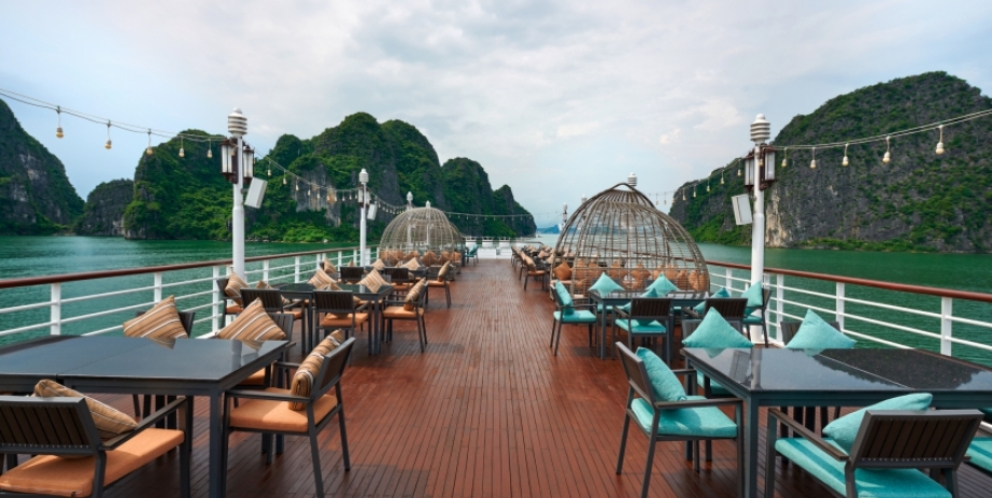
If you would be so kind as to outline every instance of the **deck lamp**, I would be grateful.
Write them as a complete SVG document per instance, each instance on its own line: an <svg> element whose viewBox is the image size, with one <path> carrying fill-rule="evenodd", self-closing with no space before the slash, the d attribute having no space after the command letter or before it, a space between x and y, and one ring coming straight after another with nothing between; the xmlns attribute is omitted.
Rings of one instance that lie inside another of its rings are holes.
<svg viewBox="0 0 992 498"><path fill-rule="evenodd" d="M226 139L220 143L221 172L228 182L232 182L236 183L236 175L234 155L234 149L230 140Z"/></svg>
<svg viewBox="0 0 992 498"><path fill-rule="evenodd" d="M637 178L635 173L631 172L628 178L628 182L627 183L631 186L636 186L637 184Z"/></svg>
<svg viewBox="0 0 992 498"><path fill-rule="evenodd" d="M221 144L221 172L229 182L233 183L232 236L232 260L234 273L244 278L245 274L244 247L244 201L242 190L251 178L253 170L252 160L254 151L243 142L243 136L247 134L247 120L238 107L228 115L228 128L231 138L224 140ZM244 172L244 177L238 172Z"/></svg>
<svg viewBox="0 0 992 498"><path fill-rule="evenodd" d="M247 144L244 144L242 151L243 151L243 179L245 186L250 185L254 174L254 166L255 162L254 153L254 149Z"/></svg>
<svg viewBox="0 0 992 498"><path fill-rule="evenodd" d="M359 181L363 187L359 191L360 217L360 256L361 266L368 266L368 259L366 253L366 237L367 233L366 226L366 208L368 200L367 184L369 180L368 172L363 168L359 174Z"/></svg>

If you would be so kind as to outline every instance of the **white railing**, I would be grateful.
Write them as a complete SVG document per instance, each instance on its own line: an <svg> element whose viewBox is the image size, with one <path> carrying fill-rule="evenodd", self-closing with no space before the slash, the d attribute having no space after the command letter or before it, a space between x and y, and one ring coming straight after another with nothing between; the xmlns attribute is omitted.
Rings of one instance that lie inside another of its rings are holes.
<svg viewBox="0 0 992 498"><path fill-rule="evenodd" d="M173 295L180 310L197 312L193 336L208 337L224 326L223 320L226 301L215 281L231 272L228 260L151 267L4 280L0 280L0 305L8 305L0 308L0 344L15 342L43 335L98 335L121 331L123 322L133 317L136 311L148 308L166 296ZM358 260L358 247L348 247L289 254L281 254L246 258L246 278L251 284L261 279L271 283L299 282L306 280L325 258L340 266ZM378 258L378 248L368 248L370 259Z"/></svg>
<svg viewBox="0 0 992 498"><path fill-rule="evenodd" d="M826 319L837 321L844 333L864 343L890 347L928 349L942 354L992 365L992 294L950 290L771 268L766 268L762 283L773 291L765 316L771 341L781 343L778 324L784 320L802 320L806 310L811 309ZM726 287L736 296L750 286L750 268L745 265L708 261L712 288Z"/></svg>

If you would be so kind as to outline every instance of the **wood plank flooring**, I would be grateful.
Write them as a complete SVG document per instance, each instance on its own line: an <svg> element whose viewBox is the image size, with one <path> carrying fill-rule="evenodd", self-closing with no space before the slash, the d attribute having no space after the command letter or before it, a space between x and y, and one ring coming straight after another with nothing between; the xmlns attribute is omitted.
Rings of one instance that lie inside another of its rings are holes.
<svg viewBox="0 0 992 498"><path fill-rule="evenodd" d="M585 328L565 326L560 353L554 358L549 347L552 304L538 285L524 291L508 261L484 260L463 270L452 287L452 308L445 308L443 290L433 289L427 319L429 344L425 353L420 352L413 323L397 322L393 342L384 345L381 356L368 356L364 333L360 333L354 356L342 382L352 463L350 473L343 470L338 425L332 422L319 438L326 495L342 497L631 497L640 493L647 445L644 436L632 429L622 475L614 474L627 387L619 360L600 361L589 347ZM315 495L309 446L305 438L286 438L286 450L267 466L256 435L237 435L232 438L228 476L228 497L306 497ZM677 443L658 444L649 495L657 497L733 497L737 489L736 451L733 442L714 442L715 459L696 474ZM110 489L109 496L178 497L178 457L171 455L152 463ZM193 468L193 497L207 496L207 443L205 402L197 404ZM779 463L777 497L828 497L829 493L801 470ZM967 468L961 474L962 497L989 496L992 479ZM130 410L130 397L105 397L123 410Z"/></svg>

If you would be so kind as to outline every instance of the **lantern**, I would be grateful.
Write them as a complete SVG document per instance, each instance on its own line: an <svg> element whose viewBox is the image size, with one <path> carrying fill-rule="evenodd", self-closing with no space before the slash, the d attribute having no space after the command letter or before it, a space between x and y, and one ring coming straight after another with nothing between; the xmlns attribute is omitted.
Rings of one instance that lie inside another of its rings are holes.
<svg viewBox="0 0 992 498"><path fill-rule="evenodd" d="M235 148L230 140L225 140L220 143L221 168L221 172L229 182L236 178L236 173L235 169L236 165L233 159Z"/></svg>

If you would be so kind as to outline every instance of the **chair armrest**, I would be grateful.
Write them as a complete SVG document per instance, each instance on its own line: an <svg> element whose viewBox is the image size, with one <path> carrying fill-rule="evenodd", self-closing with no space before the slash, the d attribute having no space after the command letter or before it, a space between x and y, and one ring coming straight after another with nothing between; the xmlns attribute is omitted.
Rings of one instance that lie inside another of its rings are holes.
<svg viewBox="0 0 992 498"><path fill-rule="evenodd" d="M274 393L255 390L230 390L225 393L227 397L231 398L248 399L268 400L275 401L289 401L307 403L311 401L309 397L285 393Z"/></svg>
<svg viewBox="0 0 992 498"><path fill-rule="evenodd" d="M769 422L775 419L788 427L805 439L809 441L832 458L838 461L848 461L850 456L841 450L825 441L802 424L796 421L777 408L768 408ZM774 427L771 423L768 427Z"/></svg>
<svg viewBox="0 0 992 498"><path fill-rule="evenodd" d="M616 317L623 318L627 318L629 319L630 314L619 306L613 306L613 310Z"/></svg>
<svg viewBox="0 0 992 498"><path fill-rule="evenodd" d="M673 369L672 372L678 376L679 375L689 375L694 374L698 371L694 369Z"/></svg>
<svg viewBox="0 0 992 498"><path fill-rule="evenodd" d="M667 402L656 402L652 405L656 409L675 409L701 407L723 406L734 405L743 405L743 400L736 398L716 398L714 399L690 400Z"/></svg>
<svg viewBox="0 0 992 498"><path fill-rule="evenodd" d="M142 431L154 425L175 411L181 406L187 403L187 397L179 397L179 398L141 420L133 430L104 442L102 447L107 450L113 450L134 437Z"/></svg>
<svg viewBox="0 0 992 498"><path fill-rule="evenodd" d="M694 319L700 319L703 317L697 312L696 312L694 308L688 306L684 306L680 309L682 309L682 313L688 315Z"/></svg>

